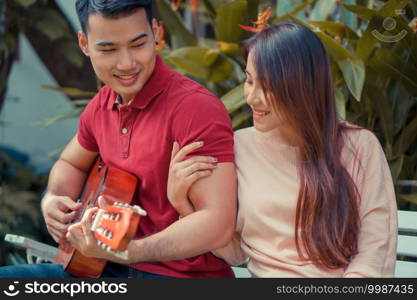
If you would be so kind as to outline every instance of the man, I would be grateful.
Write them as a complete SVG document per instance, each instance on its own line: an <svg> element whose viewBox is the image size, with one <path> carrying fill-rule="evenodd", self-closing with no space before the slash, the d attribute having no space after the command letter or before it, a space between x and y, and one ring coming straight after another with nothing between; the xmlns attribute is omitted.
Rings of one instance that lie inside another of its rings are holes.
<svg viewBox="0 0 417 300"><path fill-rule="evenodd" d="M41 208L48 230L56 242L66 239L84 255L112 261L105 270L105 276L123 276L128 274L140 277L232 277L233 273L227 264L210 253L214 249L222 247L229 241L234 230L236 213L236 185L233 150L233 132L228 115L222 103L201 86L168 68L156 54L155 47L158 28L156 20L152 18L152 1L122 0L115 1L101 0L76 0L76 8L82 28L78 35L79 44L85 55L89 56L97 76L106 84L90 102L81 116L77 134L67 146L51 170L47 192L42 201ZM140 181L139 196L135 201L147 211L148 215L141 218L138 230L139 238L129 242L129 257L125 261L98 247L90 228L93 209L87 210L81 222L68 225L81 205L74 202L79 197L88 172L99 154L105 163L136 175ZM211 176L202 178L192 186L188 195L197 212L181 218L167 200L166 187L172 145L176 140L181 146L198 141L205 143L194 155L213 155L213 163L219 163ZM56 277L69 276L60 265L14 266L13 277ZM36 268L36 274L27 272Z"/></svg>

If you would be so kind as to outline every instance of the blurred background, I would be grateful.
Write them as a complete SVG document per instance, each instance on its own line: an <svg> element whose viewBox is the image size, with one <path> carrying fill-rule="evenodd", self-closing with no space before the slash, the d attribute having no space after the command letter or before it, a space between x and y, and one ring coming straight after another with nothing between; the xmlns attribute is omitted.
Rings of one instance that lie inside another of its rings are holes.
<svg viewBox="0 0 417 300"><path fill-rule="evenodd" d="M396 187L398 207L403 210L417 210L417 0L411 0L201 0L155 0L155 13L160 21L163 42L158 45L158 51L168 65L205 86L222 99L231 116L235 129L252 126L251 115L243 97L244 63L240 50L240 43L269 24L290 20L308 26L318 35L325 45L331 60L336 93L337 106L341 118L370 129L377 135L384 149ZM47 233L40 214L40 199L46 186L49 170L63 148L76 132L79 113L102 85L96 78L88 60L79 50L76 36L79 26L74 7L76 0L0 0L0 265L26 262L25 253L3 242L4 235L9 232L54 245Z"/></svg>

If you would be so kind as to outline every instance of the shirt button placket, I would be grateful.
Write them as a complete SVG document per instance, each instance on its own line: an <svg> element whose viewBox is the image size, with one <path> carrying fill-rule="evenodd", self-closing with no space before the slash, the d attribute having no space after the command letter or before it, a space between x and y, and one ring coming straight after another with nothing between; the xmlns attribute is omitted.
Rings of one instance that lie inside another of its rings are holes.
<svg viewBox="0 0 417 300"><path fill-rule="evenodd" d="M129 151L129 143L130 135L129 131L130 121L130 110L128 109L121 109L119 113L120 113L121 122L120 125L121 130L120 128L121 137L120 135L121 153L121 157L126 158L128 157Z"/></svg>

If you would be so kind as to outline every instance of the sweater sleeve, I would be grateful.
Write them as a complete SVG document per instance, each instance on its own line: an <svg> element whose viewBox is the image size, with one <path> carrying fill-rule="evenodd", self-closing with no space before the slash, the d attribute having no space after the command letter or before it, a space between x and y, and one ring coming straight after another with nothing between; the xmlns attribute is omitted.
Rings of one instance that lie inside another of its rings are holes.
<svg viewBox="0 0 417 300"><path fill-rule="evenodd" d="M389 167L383 151L376 137L370 132L363 130L360 147L364 149L363 155L359 155L360 163L360 170L356 182L361 199L359 209L361 224L358 243L358 253L345 270L344 277L393 277L395 268L397 236L398 229L397 224L397 207L393 183Z"/></svg>

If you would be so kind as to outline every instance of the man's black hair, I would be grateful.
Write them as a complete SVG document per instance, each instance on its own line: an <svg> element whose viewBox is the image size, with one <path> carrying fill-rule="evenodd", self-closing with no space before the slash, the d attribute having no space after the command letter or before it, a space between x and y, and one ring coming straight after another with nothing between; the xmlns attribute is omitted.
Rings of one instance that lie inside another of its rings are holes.
<svg viewBox="0 0 417 300"><path fill-rule="evenodd" d="M152 0L76 0L76 10L83 32L87 34L88 24L88 17L92 14L100 14L106 18L112 18L116 19L121 17L128 16L134 13L139 9L144 8L145 10L148 21L151 25L152 17Z"/></svg>

